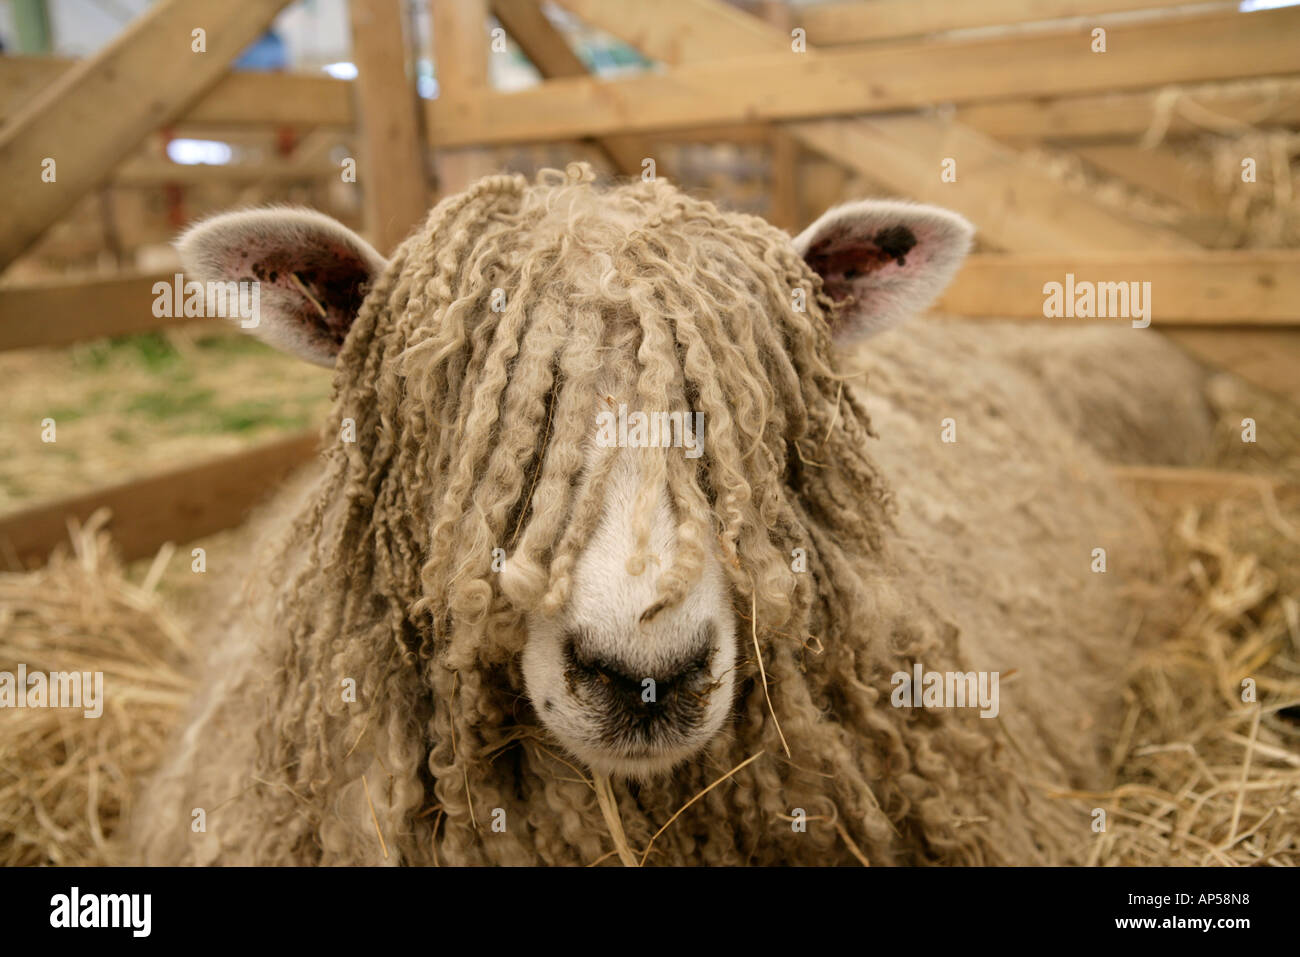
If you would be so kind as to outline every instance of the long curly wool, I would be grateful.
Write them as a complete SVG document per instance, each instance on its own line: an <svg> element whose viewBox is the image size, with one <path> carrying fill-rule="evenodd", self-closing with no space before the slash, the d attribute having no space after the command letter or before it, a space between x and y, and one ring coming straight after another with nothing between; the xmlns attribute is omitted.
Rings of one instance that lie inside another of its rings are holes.
<svg viewBox="0 0 1300 957"><path fill-rule="evenodd" d="M928 669L956 668L955 630L912 594L889 548L891 494L866 453L872 429L860 401L829 366L831 303L784 233L754 217L725 213L660 181L597 189L584 167L564 173L490 177L438 205L374 284L338 360L331 438L355 424L355 442L330 442L323 473L249 585L206 671L210 683L176 755L152 790L140 838L147 860L237 863L585 864L617 860L588 775L547 735L524 696L519 664L529 603L562 604L576 556L599 517L603 469L584 469L602 374L613 369L643 408L702 410L709 424L704 456L661 455L645 479L664 469L679 522L682 558L664 587L666 601L679 594L703 548L720 549L741 627L737 694L731 726L694 760L653 784L614 784L626 839L639 851L696 794L754 754L763 754L689 806L652 842L648 864L738 864L872 862L1022 863L1060 858L1044 835L1060 825L1054 811L1015 784L993 726L969 711L902 710L889 706L890 674L922 659ZM792 550L806 550L807 573L792 572ZM769 708L750 632L764 659ZM206 810L206 830L191 826L196 807ZM807 310L794 309L794 289L805 290Z"/></svg>

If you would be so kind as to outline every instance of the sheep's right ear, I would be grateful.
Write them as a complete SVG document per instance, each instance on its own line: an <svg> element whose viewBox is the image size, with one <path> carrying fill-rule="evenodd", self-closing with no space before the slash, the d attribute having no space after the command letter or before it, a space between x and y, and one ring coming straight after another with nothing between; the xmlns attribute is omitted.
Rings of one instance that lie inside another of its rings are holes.
<svg viewBox="0 0 1300 957"><path fill-rule="evenodd" d="M332 366L372 282L385 267L386 261L368 242L331 217L306 209L270 208L220 214L194 225L176 242L188 283L250 282L255 315L240 322L247 330L273 347L324 366Z"/></svg>
<svg viewBox="0 0 1300 957"><path fill-rule="evenodd" d="M959 214L938 207L894 200L866 200L841 205L828 211L794 239L794 246L811 268L821 276L825 292L841 305L831 335L843 346L892 327L926 308L945 289L970 248L975 228Z"/></svg>

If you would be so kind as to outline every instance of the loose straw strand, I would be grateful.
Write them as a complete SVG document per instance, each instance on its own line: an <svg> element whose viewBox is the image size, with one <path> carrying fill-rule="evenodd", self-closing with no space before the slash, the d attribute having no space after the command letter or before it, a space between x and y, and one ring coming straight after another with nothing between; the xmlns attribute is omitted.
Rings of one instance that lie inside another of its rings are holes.
<svg viewBox="0 0 1300 957"><path fill-rule="evenodd" d="M599 808L605 821L619 857L625 866L632 867L640 866L634 853L629 845L622 824L616 801L608 775L593 772L593 779Z"/></svg>
<svg viewBox="0 0 1300 957"><path fill-rule="evenodd" d="M771 700L760 648L757 635L757 623L756 590L751 595L751 623L753 642L766 702L787 758L793 757L785 738Z"/></svg>

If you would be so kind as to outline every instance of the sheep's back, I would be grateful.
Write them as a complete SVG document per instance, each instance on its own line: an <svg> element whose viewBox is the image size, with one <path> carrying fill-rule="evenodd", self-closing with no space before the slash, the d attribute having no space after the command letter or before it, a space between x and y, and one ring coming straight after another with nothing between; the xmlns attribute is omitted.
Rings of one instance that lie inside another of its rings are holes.
<svg viewBox="0 0 1300 957"><path fill-rule="evenodd" d="M1108 460L1187 464L1209 445L1210 422L1202 397L1203 372L1153 329L1055 328L1024 324L922 320L870 342L862 357L868 375L859 388L880 438L871 451L895 489L901 562L920 596L952 624L958 659L966 669L1000 672L1000 717L1016 745L1039 765L1030 773L1083 787L1101 787L1110 745L1120 721L1123 680L1140 614L1136 585L1160 567L1159 541L1133 497L1110 473ZM1092 571L1097 548L1105 549L1106 572ZM944 426L955 427L955 442L943 442Z"/></svg>

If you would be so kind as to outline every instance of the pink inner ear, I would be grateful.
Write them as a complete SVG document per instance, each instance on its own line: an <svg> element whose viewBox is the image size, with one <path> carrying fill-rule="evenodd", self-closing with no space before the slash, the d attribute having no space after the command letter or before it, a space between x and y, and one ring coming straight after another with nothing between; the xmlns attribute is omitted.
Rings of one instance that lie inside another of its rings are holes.
<svg viewBox="0 0 1300 957"><path fill-rule="evenodd" d="M807 262L822 278L827 294L839 302L853 295L860 295L861 290L854 287L865 280L872 282L892 274L901 277L919 271L926 261L925 244L919 240L912 228L902 225L883 228L870 236L846 229L834 230L815 242L806 255Z"/></svg>
<svg viewBox="0 0 1300 957"><path fill-rule="evenodd" d="M272 288L281 302L290 305L286 318L298 325L305 336L324 345L332 352L338 352L365 297L365 285L370 277L367 264L356 250L343 243L331 242L299 248L286 248L278 243L254 243L244 248L227 250L227 261L233 273L241 280L256 281ZM303 286L294 281L295 274Z"/></svg>

